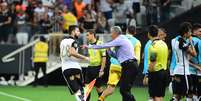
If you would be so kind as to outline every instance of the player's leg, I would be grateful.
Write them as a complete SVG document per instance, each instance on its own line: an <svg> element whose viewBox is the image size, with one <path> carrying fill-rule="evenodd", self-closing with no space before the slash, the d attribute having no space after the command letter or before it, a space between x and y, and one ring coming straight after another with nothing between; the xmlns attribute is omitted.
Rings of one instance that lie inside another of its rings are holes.
<svg viewBox="0 0 201 101"><path fill-rule="evenodd" d="M187 92L186 101L193 101L193 95L191 94L193 94L192 90L193 92L192 83L192 79L190 75L188 75L186 79Z"/></svg>
<svg viewBox="0 0 201 101"><path fill-rule="evenodd" d="M64 78L67 84L71 94L74 95L77 101L85 101L84 98L84 92L83 87L81 74L81 70L77 69L66 69L68 70L64 70L63 73Z"/></svg>
<svg viewBox="0 0 201 101"><path fill-rule="evenodd" d="M118 70L112 70L112 67L110 67L109 76L108 80L108 84L107 88L103 91L102 95L99 97L99 101L104 101L105 98L110 95L114 92L115 88L119 81L121 76L121 70L120 69Z"/></svg>
<svg viewBox="0 0 201 101"><path fill-rule="evenodd" d="M180 101L182 97L182 95L186 95L184 94L182 93L185 93L186 89L185 91L186 87L185 84L182 84L186 82L182 80L185 80L183 75L175 75L173 78L172 84L173 88L173 91L174 95L173 93L174 96L172 100L173 101Z"/></svg>
<svg viewBox="0 0 201 101"><path fill-rule="evenodd" d="M198 80L197 88L198 100L199 101L201 100L201 76L197 76Z"/></svg>
<svg viewBox="0 0 201 101"><path fill-rule="evenodd" d="M189 98L187 99L192 99L194 101L198 100L197 99L197 75L191 74L190 77L190 81L188 80L190 82L189 85L190 85L189 90L188 96Z"/></svg>
<svg viewBox="0 0 201 101"><path fill-rule="evenodd" d="M101 87L103 84L103 82L101 78L97 78L98 76L99 74L100 66L89 66L86 70L86 84L88 84L93 80L96 78L98 79L96 79L96 82L94 86L96 87L96 90L99 96L102 94L103 90L103 88ZM90 93L86 101L90 101L91 93Z"/></svg>
<svg viewBox="0 0 201 101"><path fill-rule="evenodd" d="M102 88L104 87L102 87L104 83L102 77L99 77L98 79L97 77L99 76L100 66L95 68L94 67L94 71L95 75L94 73L95 79L96 77L97 79L95 84L96 90L98 94L98 96L102 96L100 95L102 94L104 89Z"/></svg>

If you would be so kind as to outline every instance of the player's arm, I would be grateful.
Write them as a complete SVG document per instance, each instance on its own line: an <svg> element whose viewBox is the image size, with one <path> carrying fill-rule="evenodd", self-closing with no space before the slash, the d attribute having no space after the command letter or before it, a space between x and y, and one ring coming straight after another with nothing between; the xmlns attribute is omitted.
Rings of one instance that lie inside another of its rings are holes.
<svg viewBox="0 0 201 101"><path fill-rule="evenodd" d="M192 37L189 38L190 44L187 51L191 56L196 56L197 54L192 41Z"/></svg>
<svg viewBox="0 0 201 101"><path fill-rule="evenodd" d="M89 58L76 52L76 49L74 47L70 47L72 48L69 48L68 53L69 51L69 55L77 58L83 59L88 61L89 59Z"/></svg>
<svg viewBox="0 0 201 101"><path fill-rule="evenodd" d="M99 72L99 77L103 76L104 72L104 70L106 62L106 50L104 49L102 50L101 51L102 59L101 68Z"/></svg>
<svg viewBox="0 0 201 101"><path fill-rule="evenodd" d="M134 50L137 60L138 64L140 64L140 60L141 52L141 43L139 41L134 48Z"/></svg>
<svg viewBox="0 0 201 101"><path fill-rule="evenodd" d="M190 62L189 64L200 71L201 71L201 65L193 64L195 63Z"/></svg>
<svg viewBox="0 0 201 101"><path fill-rule="evenodd" d="M149 69L147 69L151 72L154 71L154 68L156 64L156 60L157 56L154 50L153 46L151 46L149 50L149 55L150 53L149 58Z"/></svg>
<svg viewBox="0 0 201 101"><path fill-rule="evenodd" d="M112 47L121 46L122 41L121 40L120 38L116 38L116 39L111 41L107 43L105 43L101 45L96 45L88 46L87 48L99 49L110 48Z"/></svg>

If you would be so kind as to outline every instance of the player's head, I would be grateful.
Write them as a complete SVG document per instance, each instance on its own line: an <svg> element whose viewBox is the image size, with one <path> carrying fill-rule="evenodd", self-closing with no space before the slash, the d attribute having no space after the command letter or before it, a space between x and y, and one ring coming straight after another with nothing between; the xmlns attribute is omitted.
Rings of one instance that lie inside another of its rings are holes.
<svg viewBox="0 0 201 101"><path fill-rule="evenodd" d="M80 31L78 26L76 25L72 25L70 26L69 27L69 34L75 38L78 38L80 35Z"/></svg>
<svg viewBox="0 0 201 101"><path fill-rule="evenodd" d="M195 23L193 26L193 35L194 35L201 38L201 24L199 23Z"/></svg>
<svg viewBox="0 0 201 101"><path fill-rule="evenodd" d="M127 31L125 31L129 34L134 35L136 34L136 27L134 26L128 26Z"/></svg>
<svg viewBox="0 0 201 101"><path fill-rule="evenodd" d="M157 25L151 25L150 27L149 25L148 31L148 35L150 39L155 37L159 37L158 36L159 29Z"/></svg>
<svg viewBox="0 0 201 101"><path fill-rule="evenodd" d="M38 7L40 7L40 9L43 5L42 1L38 1Z"/></svg>
<svg viewBox="0 0 201 101"><path fill-rule="evenodd" d="M167 37L165 29L163 28L159 28L158 36L161 40L165 41L166 35Z"/></svg>
<svg viewBox="0 0 201 101"><path fill-rule="evenodd" d="M192 30L192 26L189 22L185 22L181 24L180 23L179 34L179 35L183 37L184 38L189 38L191 36Z"/></svg>
<svg viewBox="0 0 201 101"><path fill-rule="evenodd" d="M45 42L46 42L46 38L43 36L41 36L40 39L40 41Z"/></svg>
<svg viewBox="0 0 201 101"><path fill-rule="evenodd" d="M87 37L87 41L92 42L95 38L96 40L96 36L94 31L92 30L88 30L86 35Z"/></svg>
<svg viewBox="0 0 201 101"><path fill-rule="evenodd" d="M113 40L118 37L118 36L122 34L122 31L120 27L118 26L115 26L111 27L111 31L110 29L111 33L111 36Z"/></svg>

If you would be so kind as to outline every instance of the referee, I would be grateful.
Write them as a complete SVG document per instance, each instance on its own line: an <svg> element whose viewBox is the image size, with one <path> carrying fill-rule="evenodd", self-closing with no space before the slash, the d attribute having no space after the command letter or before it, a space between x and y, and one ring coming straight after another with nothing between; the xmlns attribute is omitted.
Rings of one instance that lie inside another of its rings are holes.
<svg viewBox="0 0 201 101"><path fill-rule="evenodd" d="M102 94L103 90L103 88L101 86L103 85L103 81L101 77L103 76L104 72L104 70L106 62L106 53L105 49L99 49L101 50L93 49L88 49L89 59L90 59L88 68L85 69L86 73L85 77L85 81L87 84L91 82L94 78L98 78L97 79L95 84L96 90L99 96ZM103 44L103 42L97 39L94 31L90 30L87 33L87 40L90 46L91 45L96 45ZM92 94L90 94L87 99L86 101L90 101L90 95Z"/></svg>
<svg viewBox="0 0 201 101"><path fill-rule="evenodd" d="M153 25L149 27L149 36L152 37L152 43L148 50L149 54L148 59L149 57L148 78L148 82L149 96L153 98L154 101L163 101L163 97L165 96L165 89L168 82L168 74L166 70L167 70L168 54L168 48L165 42L158 37L159 30L157 26Z"/></svg>
<svg viewBox="0 0 201 101"><path fill-rule="evenodd" d="M122 31L120 27L119 26L115 26L111 28L111 33L112 41L101 45L97 45L87 46L89 49L92 48L97 49L101 49L115 47L115 52L108 50L109 54L113 57L116 57L120 63L122 67L122 72L120 82L120 92L122 96L122 101L136 101L134 97L131 92L131 90L132 86L137 74L137 69L138 65L137 60L134 54L133 47L132 43L131 43L125 35L122 35Z"/></svg>

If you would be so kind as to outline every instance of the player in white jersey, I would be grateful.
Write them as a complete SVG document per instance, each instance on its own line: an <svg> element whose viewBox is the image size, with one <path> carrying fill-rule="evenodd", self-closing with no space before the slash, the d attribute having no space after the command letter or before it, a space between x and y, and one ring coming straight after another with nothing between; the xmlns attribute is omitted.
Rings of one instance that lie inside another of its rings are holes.
<svg viewBox="0 0 201 101"><path fill-rule="evenodd" d="M78 48L77 38L79 37L80 33L79 28L76 26L71 26L70 25L69 30L70 37L63 39L60 44L60 53L62 68L62 73L70 91L73 96L74 94L77 100L78 101L85 101L84 94L84 89L83 91L84 84L83 80L81 67L78 62L77 60L80 59L89 60L88 57L81 55L77 52Z"/></svg>
<svg viewBox="0 0 201 101"><path fill-rule="evenodd" d="M187 22L185 22L180 25L179 33L180 35L178 39L179 40L174 40L171 42L175 44L172 46L172 50L176 55L176 65L173 71L174 78L173 82L174 90L174 94L176 99L172 99L172 101L180 101L180 100L182 97L187 95L189 90L191 87L191 82L189 68L189 62L190 56L195 56L196 54L196 52L194 46L192 44L191 30L192 28L191 24ZM186 101L192 101L192 98L188 98L190 97L188 95ZM189 42L185 41L188 39L189 39Z"/></svg>

